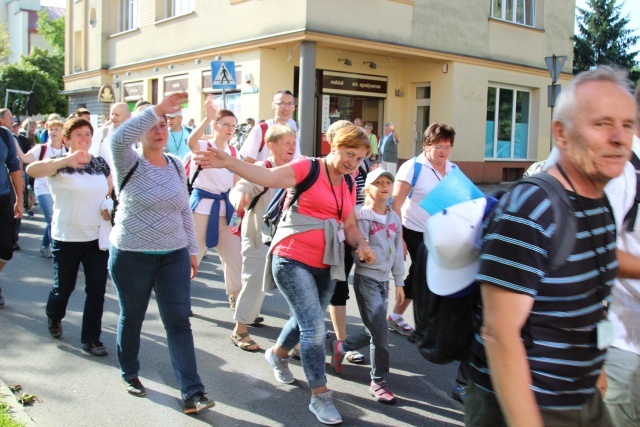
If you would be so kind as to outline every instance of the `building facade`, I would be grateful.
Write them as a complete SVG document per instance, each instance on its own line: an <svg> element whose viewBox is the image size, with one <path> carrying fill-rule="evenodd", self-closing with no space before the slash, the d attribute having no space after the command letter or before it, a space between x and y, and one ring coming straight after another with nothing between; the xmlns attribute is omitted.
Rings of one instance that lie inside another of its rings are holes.
<svg viewBox="0 0 640 427"><path fill-rule="evenodd" d="M571 78L575 1L526 0L262 0L67 0L65 92L69 97L71 111L83 106L93 111L96 123L103 121L110 105L97 102L99 88L108 83L114 90L116 99L133 104L141 98L155 103L174 91L185 90L190 93L183 116L201 121L205 96L211 92L220 99L222 91L212 89L211 60L234 61L236 88L226 92L226 104L241 120L270 118L272 94L281 88L292 90L298 102L297 119L300 124L302 151L309 156L327 152L322 133L333 120L361 118L372 125L379 136L384 122L393 122L400 139L399 154L403 161L412 157L421 150L422 134L429 123L440 122L454 126L457 134L451 157L474 182L498 182L517 179L533 161L547 156L550 146L550 109L547 105L547 87L552 81L544 59L553 55L569 57L557 84L566 84Z"/></svg>
<svg viewBox="0 0 640 427"><path fill-rule="evenodd" d="M28 55L34 47L38 47L42 49L49 49L51 48L41 34L38 33L38 14L42 9L46 10L51 20L59 18L64 15L64 8L50 7L42 7L40 0L6 0L0 7L0 23L7 31L9 35L9 43L10 53L7 59L8 64L18 61L21 55Z"/></svg>

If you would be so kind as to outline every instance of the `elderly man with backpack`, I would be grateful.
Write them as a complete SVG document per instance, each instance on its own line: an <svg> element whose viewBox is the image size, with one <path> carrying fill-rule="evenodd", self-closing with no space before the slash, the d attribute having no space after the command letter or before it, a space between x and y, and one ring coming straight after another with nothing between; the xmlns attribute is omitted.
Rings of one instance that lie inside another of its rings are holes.
<svg viewBox="0 0 640 427"><path fill-rule="evenodd" d="M603 190L607 182L621 174L630 156L633 132L637 119L636 107L624 74L607 67L579 74L559 98L552 125L553 134L559 153L559 161L546 172L560 182L571 199L577 227L574 249L562 267L555 270L549 269L548 256L558 226L554 222L554 210L563 208L552 203L542 188L528 184L521 185L502 198L485 233L477 278L481 285L481 329L472 342L469 366L470 383L465 406L465 425L472 426L613 425L601 397L605 388L603 362L612 334L605 301L618 271L615 248L616 230L611 206Z"/></svg>

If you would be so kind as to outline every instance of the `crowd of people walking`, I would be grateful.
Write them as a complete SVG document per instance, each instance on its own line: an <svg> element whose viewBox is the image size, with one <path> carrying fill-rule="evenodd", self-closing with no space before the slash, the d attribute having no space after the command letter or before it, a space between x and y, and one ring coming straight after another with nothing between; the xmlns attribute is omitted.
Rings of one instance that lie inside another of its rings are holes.
<svg viewBox="0 0 640 427"><path fill-rule="evenodd" d="M251 354L262 349L259 338L250 336L248 327L265 321L260 313L266 293L277 288L288 304L289 314L274 345L263 352L277 382L287 384L297 381L289 366L292 357L299 357L311 393L308 409L324 425L343 422L326 379L326 362L336 375L347 375L342 362L362 363L366 356L358 352L368 346L371 369L367 392L382 404L395 404L389 331L409 337L416 332L403 316L419 289L417 266L424 251L424 232L431 217L420 204L457 166L449 160L457 132L448 124L432 123L422 133L422 153L397 167L399 138L392 122L385 123L378 138L370 122L337 120L325 132L331 148L327 157L301 157L292 93L282 89L273 97L274 118L251 128L240 151L229 144L239 123L233 111L218 108L210 96L204 101L205 116L198 126L183 127L181 110L188 93L172 93L157 105L143 104L131 116L126 104L113 104L110 121L95 132L84 110L65 121L51 115L39 136L35 121L25 122L22 143L1 126L0 158L6 166L0 169L0 271L13 255L15 220L23 214L24 163L46 222L39 252L53 261L53 280L45 310L50 336L61 339L68 300L75 287L81 264L85 273L85 301L80 340L84 351L100 358L110 353L101 340L103 307L108 274L114 283L120 308L115 351L125 391L138 398L146 395L140 343L142 326L153 291L166 333L169 355L186 415L213 407L198 372L191 322L191 284L208 249L215 249L221 261L225 291L234 321L228 345ZM567 425L631 426L640 423L640 346L638 328L640 317L637 216L637 177L628 157L640 155L639 89L634 100L623 74L606 67L583 73L562 93L553 122L556 157L547 161L548 174L565 188L576 216L576 242L562 272L549 267L547 259L554 243L553 202L541 189L524 183L501 200L485 234L477 275L481 298L476 313L482 324L471 345L469 360L461 360L454 397L465 405L465 423L470 426L507 425ZM363 324L346 335L346 316L350 271L355 266L352 289ZM275 231L264 225L263 215L275 206L279 216ZM328 342L325 314L328 305L336 337ZM0 125L12 124L10 110L0 111ZM412 261L405 278L405 255ZM389 312L389 293L395 298ZM5 304L0 287L0 307Z"/></svg>

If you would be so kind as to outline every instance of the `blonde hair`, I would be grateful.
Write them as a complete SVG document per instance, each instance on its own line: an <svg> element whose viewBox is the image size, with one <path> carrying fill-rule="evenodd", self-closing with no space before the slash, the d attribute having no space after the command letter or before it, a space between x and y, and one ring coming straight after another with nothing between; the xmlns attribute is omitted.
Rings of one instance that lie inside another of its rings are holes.
<svg viewBox="0 0 640 427"><path fill-rule="evenodd" d="M347 126L353 126L353 123L347 120L338 120L330 125L325 134L327 140L328 140L330 144L334 137L336 132L340 129Z"/></svg>
<svg viewBox="0 0 640 427"><path fill-rule="evenodd" d="M51 120L46 122L46 127L48 131L51 127L56 126L64 127L64 122L58 119L54 119L56 120Z"/></svg>
<svg viewBox="0 0 640 427"><path fill-rule="evenodd" d="M282 125L276 124L269 127L265 135L265 143L276 143L285 136L289 135L295 137L297 136L295 131L291 127L287 125Z"/></svg>

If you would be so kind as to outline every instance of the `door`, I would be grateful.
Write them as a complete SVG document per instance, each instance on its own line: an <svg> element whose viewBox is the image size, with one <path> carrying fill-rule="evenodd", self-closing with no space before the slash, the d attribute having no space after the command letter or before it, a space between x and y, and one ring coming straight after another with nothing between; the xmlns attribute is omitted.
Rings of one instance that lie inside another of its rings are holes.
<svg viewBox="0 0 640 427"><path fill-rule="evenodd" d="M430 107L430 97L431 89L429 84L423 84L416 87L415 98L414 142L414 155L419 155L422 151L422 136L424 132L429 125Z"/></svg>

